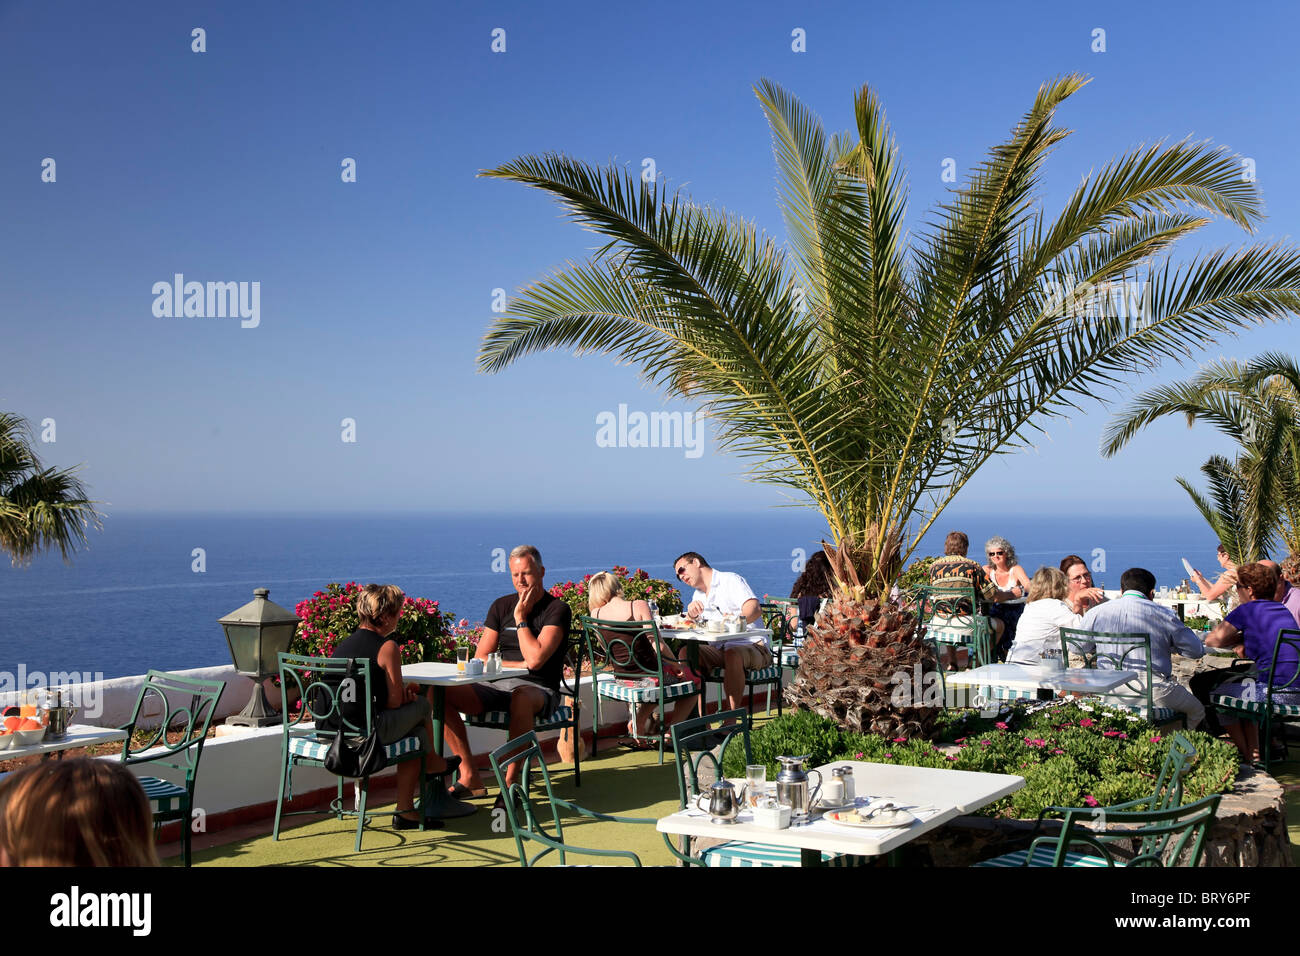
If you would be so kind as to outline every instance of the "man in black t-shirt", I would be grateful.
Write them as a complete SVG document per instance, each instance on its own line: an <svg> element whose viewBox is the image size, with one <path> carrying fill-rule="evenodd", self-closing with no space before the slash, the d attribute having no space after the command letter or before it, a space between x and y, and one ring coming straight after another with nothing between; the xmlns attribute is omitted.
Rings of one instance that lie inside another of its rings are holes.
<svg viewBox="0 0 1300 956"><path fill-rule="evenodd" d="M516 593L495 600L488 613L475 656L485 660L490 652L501 651L503 665L528 666L527 676L449 688L446 694L445 736L452 750L461 757L460 780L450 791L457 797L486 795L486 790L475 766L461 714L473 715L494 711L509 712L509 740L532 730L536 716L551 714L560 704L559 687L563 669L563 648L570 628L571 612L566 602L549 594L543 586L544 569L537 548L525 544L511 551L509 566ZM518 776L518 766L508 768L508 783L514 783Z"/></svg>

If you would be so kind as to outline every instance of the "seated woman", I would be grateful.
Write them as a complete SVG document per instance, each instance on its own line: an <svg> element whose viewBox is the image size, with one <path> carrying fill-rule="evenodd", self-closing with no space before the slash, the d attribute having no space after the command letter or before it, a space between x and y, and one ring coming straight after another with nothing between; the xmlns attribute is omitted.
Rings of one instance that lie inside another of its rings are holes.
<svg viewBox="0 0 1300 956"><path fill-rule="evenodd" d="M415 684L404 685L401 676L401 656L397 642L392 639L406 598L401 589L393 585L368 584L361 592L355 605L361 626L335 647L332 657L370 660L372 725L382 743L390 744L412 735L423 733L426 749L424 769L426 775L441 777L460 765L459 756L446 760L432 752L431 702ZM413 806L421 766L415 760L406 760L396 765L397 799L392 825L397 830L417 829L420 821ZM365 713L356 709L362 705L343 702L340 707L346 720L355 725L365 727Z"/></svg>
<svg viewBox="0 0 1300 956"><path fill-rule="evenodd" d="M832 593L831 571L829 559L823 550L818 550L808 559L802 572L793 586L789 597L798 601L797 609L793 609L787 616L791 618L791 632L812 624L823 600L830 597Z"/></svg>
<svg viewBox="0 0 1300 956"><path fill-rule="evenodd" d="M1029 585L1028 601L1018 623L1016 638L1008 653L1007 662L1034 665L1039 663L1045 649L1061 647L1059 631L1061 627L1079 628L1082 623L1082 615L1075 613L1066 601L1069 591L1066 576L1058 569L1040 566Z"/></svg>
<svg viewBox="0 0 1300 956"><path fill-rule="evenodd" d="M993 536L986 543L986 553L990 563L984 567L986 574L999 590L1010 592L1018 597L1023 597L1028 593L1030 582L1024 568L1018 563L1015 550L1008 540L1000 536ZM1002 603L991 604L989 608L990 617L1002 620L1004 627L1000 645L1005 647L1014 642L1018 622L1025 608L1023 603Z"/></svg>
<svg viewBox="0 0 1300 956"><path fill-rule="evenodd" d="M1237 566L1229 556L1225 546L1220 543L1217 548L1216 558L1223 569L1212 584L1199 570L1192 569L1192 581L1200 591L1203 600L1213 600L1226 599L1230 610L1238 605L1238 594L1234 591L1237 581Z"/></svg>
<svg viewBox="0 0 1300 956"><path fill-rule="evenodd" d="M1072 554L1065 557L1060 563L1060 570L1066 577L1069 588L1069 594L1065 599L1074 612L1081 615L1093 607L1107 600L1102 590L1094 586L1091 572L1083 558Z"/></svg>
<svg viewBox="0 0 1300 956"><path fill-rule="evenodd" d="M623 622L652 620L648 604L642 600L630 601L624 597L621 580L610 572L599 572L588 581L588 602L591 618ZM658 648L663 660L665 677L679 681L691 680L699 685L703 682L687 664L679 660L671 648L662 640ZM633 720L629 721L629 734L635 737L651 735L657 711L656 702L646 702L639 705ZM637 664L653 673L657 671L658 664L648 631L629 642ZM690 716L699 696L693 694L675 700L668 726ZM627 648L616 644L613 652L615 665L628 665ZM619 641L627 642L629 636L624 632L603 632L608 642ZM638 669L633 665L628 672Z"/></svg>
<svg viewBox="0 0 1300 956"><path fill-rule="evenodd" d="M0 787L0 866L85 867L159 867L154 845L152 811L143 789L131 771L121 763L89 758L74 758L31 765L9 775Z"/></svg>
<svg viewBox="0 0 1300 956"><path fill-rule="evenodd" d="M1255 660L1255 669L1243 681L1222 684L1216 689L1217 694L1264 702L1268 685L1282 685L1292 681L1300 664L1293 649L1283 644L1275 673L1268 672L1279 630L1295 628L1295 621L1284 605L1272 599L1278 587L1277 569L1257 562L1235 567L1236 587L1240 603L1206 636L1205 645L1213 647L1235 648L1237 655ZM1220 712L1218 719L1238 749L1244 762L1258 759L1258 731L1254 722L1241 720L1231 713ZM1278 703L1300 704L1300 681L1282 690L1274 689L1273 700Z"/></svg>

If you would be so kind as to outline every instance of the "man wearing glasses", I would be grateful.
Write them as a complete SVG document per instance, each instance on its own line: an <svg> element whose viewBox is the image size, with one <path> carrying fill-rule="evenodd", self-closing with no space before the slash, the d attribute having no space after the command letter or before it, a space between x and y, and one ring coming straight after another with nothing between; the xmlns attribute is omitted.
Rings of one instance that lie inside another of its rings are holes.
<svg viewBox="0 0 1300 956"><path fill-rule="evenodd" d="M1083 614L1093 607L1105 601L1106 597L1101 589L1094 587L1090 570L1082 558L1076 555L1069 555L1060 562L1060 569L1067 579L1069 593L1065 600L1075 614Z"/></svg>
<svg viewBox="0 0 1300 956"><path fill-rule="evenodd" d="M695 552L687 552L675 559L674 570L677 578L695 591L687 607L687 616L694 621L709 617L741 615L745 620L747 629L761 628L761 610L758 600L744 578L738 574L712 569L703 556ZM721 645L707 644L699 647L699 663L708 670L724 669L723 687L729 709L740 708L745 686L745 671L771 666L772 657L765 638L761 635L732 639Z"/></svg>

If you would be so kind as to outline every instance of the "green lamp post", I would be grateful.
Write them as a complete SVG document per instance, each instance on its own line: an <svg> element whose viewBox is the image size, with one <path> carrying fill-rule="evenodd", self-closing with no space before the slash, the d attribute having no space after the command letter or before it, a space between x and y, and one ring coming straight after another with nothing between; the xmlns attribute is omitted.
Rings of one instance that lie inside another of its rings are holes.
<svg viewBox="0 0 1300 956"><path fill-rule="evenodd" d="M287 650L301 620L288 610L268 600L269 589L259 588L254 591L254 600L220 619L237 673L252 678L255 683L252 696L240 713L227 718L226 724L262 727L279 722L281 714L272 707L266 695L263 681L278 674L278 654Z"/></svg>

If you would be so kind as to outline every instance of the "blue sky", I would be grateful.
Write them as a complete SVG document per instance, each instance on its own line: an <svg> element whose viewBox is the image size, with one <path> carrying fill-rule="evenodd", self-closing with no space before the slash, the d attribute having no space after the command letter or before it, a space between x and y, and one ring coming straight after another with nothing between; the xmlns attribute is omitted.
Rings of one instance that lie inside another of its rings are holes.
<svg viewBox="0 0 1300 956"><path fill-rule="evenodd" d="M1254 160L1269 214L1262 237L1291 237L1300 209L1295 167L1296 16L1287 5L1250 4L1248 16L1225 16L1222 4L1024 4L569 4L117 3L0 2L0 85L5 133L0 143L0 318L6 371L0 407L56 424L56 441L40 448L51 464L78 464L103 510L686 511L756 509L786 500L776 490L742 480L743 465L713 450L599 448L596 417L606 411L690 410L642 389L634 372L596 357L534 356L491 378L474 370L496 288L511 292L595 245L542 194L475 175L521 154L549 150L639 168L645 158L698 201L728 207L782 236L769 135L751 87L769 76L816 109L831 130L849 126L854 89L867 82L881 93L910 173L912 227L945 192L940 163L950 156L964 172L1013 126L1046 78L1076 70L1095 77L1059 114L1076 133L1050 159L1043 198L1050 210L1087 171L1145 140L1207 136ZM1116 461L1101 460L1096 447L1108 411L1095 403L1054 424L1036 452L993 461L957 499L962 510L1193 514L1174 480L1226 445L1206 430L1169 422L1146 431ZM189 280L260 282L260 325L242 329L238 319L155 317L151 287L179 272ZM1296 328L1281 324L1235 338L1197 359L1295 349ZM1219 224L1195 236L1185 252L1248 238ZM343 158L356 160L356 183L340 181ZM191 51L193 28L206 30L206 52ZM806 31L806 53L791 51L793 29ZM55 159L56 182L40 181L45 157ZM356 421L356 442L342 442L343 419ZM505 29L505 53L490 50L495 28ZM1091 52L1095 28L1105 29L1105 53ZM1140 384L1180 377L1175 365Z"/></svg>

